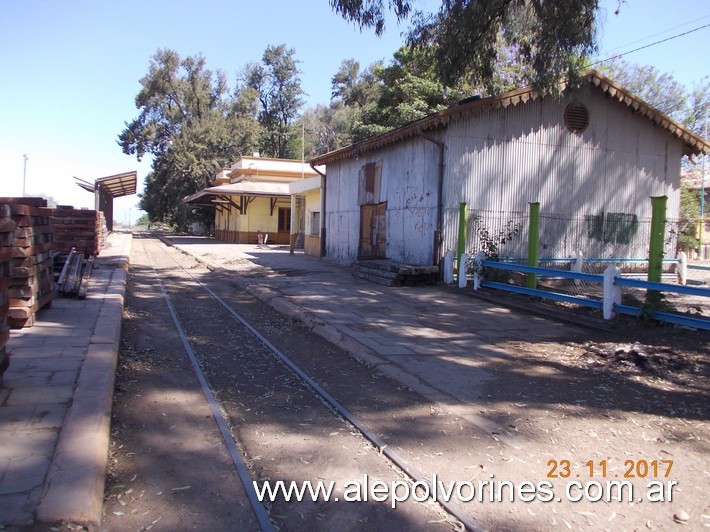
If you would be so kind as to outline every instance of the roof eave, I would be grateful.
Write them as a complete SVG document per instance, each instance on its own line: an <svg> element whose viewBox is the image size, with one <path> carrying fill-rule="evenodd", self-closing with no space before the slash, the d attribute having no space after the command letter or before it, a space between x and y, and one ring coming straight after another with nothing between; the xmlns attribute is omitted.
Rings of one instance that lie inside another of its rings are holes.
<svg viewBox="0 0 710 532"><path fill-rule="evenodd" d="M452 117L457 117L472 113L486 108L490 109L505 108L541 98L545 96L530 86L498 95L463 103L454 104L448 108L377 136L314 158L310 160L311 165L322 165L354 157L412 137L421 132L442 127L447 127ZM593 70L581 73L581 76L612 97L663 127L683 142L683 155L696 155L710 153L710 142L696 134L604 76ZM560 88L565 91L569 86L569 79L561 80Z"/></svg>

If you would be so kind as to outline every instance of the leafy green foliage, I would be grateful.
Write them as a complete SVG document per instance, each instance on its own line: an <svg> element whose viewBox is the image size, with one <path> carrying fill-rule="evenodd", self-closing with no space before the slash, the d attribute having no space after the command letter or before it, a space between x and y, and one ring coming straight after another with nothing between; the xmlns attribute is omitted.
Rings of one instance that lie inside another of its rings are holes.
<svg viewBox="0 0 710 532"><path fill-rule="evenodd" d="M478 245L481 251L485 253L487 260L495 261L499 261L500 257L500 247L512 241L521 234L523 227L522 221L508 220L504 226L496 231L489 228L485 225L482 217L474 216L469 220L469 224L474 227L478 238Z"/></svg>
<svg viewBox="0 0 710 532"><path fill-rule="evenodd" d="M490 91L497 93L527 84L527 74L524 68L514 63L502 63L497 66L495 75L487 87L473 85L463 78L452 85L445 85L440 79L436 63L436 52L434 46L402 46L394 55L389 64L378 62L361 71L359 63L352 59L344 61L332 80L332 103L340 104L353 111L352 115L351 140L355 142L378 135L443 109L472 94L486 94ZM501 48L501 58L507 62L508 53Z"/></svg>
<svg viewBox="0 0 710 532"><path fill-rule="evenodd" d="M142 88L135 100L137 108L141 110L139 116L129 124L119 136L119 142L125 154L135 154L139 160L148 153L158 156L167 152L174 138L180 134L185 126L201 122L212 110L221 110L226 89L226 84L223 73L213 73L205 68L205 60L201 57L181 59L174 50L158 50L151 60L148 75L140 80Z"/></svg>
<svg viewBox="0 0 710 532"><path fill-rule="evenodd" d="M361 28L374 28L376 35L381 36L385 27L385 16L386 8L384 0L330 0L331 7L346 20L353 22ZM389 8L394 10L398 20L405 18L409 13L411 9L411 5L410 0L388 0Z"/></svg>
<svg viewBox="0 0 710 532"><path fill-rule="evenodd" d="M296 158L297 154L293 150L289 141L294 134L292 127L303 104L303 91L300 83L298 63L294 58L295 51L282 44L278 46L268 46L262 58L262 64L254 64L247 66L243 75L245 89L249 88L257 94L259 103L258 120L262 127L262 136L260 142L261 151L268 156L282 158Z"/></svg>
<svg viewBox="0 0 710 532"><path fill-rule="evenodd" d="M432 47L434 54L437 76L445 86L452 86L463 78L473 85L485 87L490 90L497 75L497 68L503 61L501 51L507 47L506 56L530 70L532 83L539 88L553 88L561 76L578 71L584 59L595 51L595 23L599 0L573 0L562 2L544 2L540 0L443 0L438 12L429 15L420 11L414 12L407 43L415 47ZM398 21L406 19L412 11L413 0L389 0L385 6L384 0L331 0L331 5L338 14L364 28L373 28L378 35L383 32L386 7L394 12Z"/></svg>
<svg viewBox="0 0 710 532"><path fill-rule="evenodd" d="M693 190L683 183L681 186L680 211L680 219L678 241L678 250L689 251L698 247L700 243L697 230L700 220L700 190Z"/></svg>
<svg viewBox="0 0 710 532"><path fill-rule="evenodd" d="M294 129L299 132L303 132L304 138L299 137L293 140L295 144L292 149L300 152L302 148L306 159L350 145L352 141L352 125L356 111L351 107L346 106L341 102L332 102L329 106L321 105L307 109L297 122Z"/></svg>
<svg viewBox="0 0 710 532"><path fill-rule="evenodd" d="M708 134L707 127L707 113L710 106L710 76L705 76L704 78L695 83L687 98L686 111L681 121L694 132L707 138Z"/></svg>
<svg viewBox="0 0 710 532"><path fill-rule="evenodd" d="M370 67L361 72L359 62L353 59L343 60L338 71L331 79L332 95L332 100L341 102L348 107L363 107L368 103L376 100L379 95L379 91L381 87L379 81L372 72L373 68L382 63L376 63Z"/></svg>
<svg viewBox="0 0 710 532"><path fill-rule="evenodd" d="M151 59L148 74L140 80L142 87L136 98L136 106L141 112L119 135L118 142L125 154L134 154L139 160L146 155L153 155L152 171L145 179L140 205L153 221L163 221L182 229L197 219L204 217L201 211L181 204L184 197L210 185L215 173L240 155L256 148L260 130L256 117L257 95L249 89L230 97L225 77L221 72L214 73L207 69L204 57L181 57L173 50L158 50Z"/></svg>
<svg viewBox="0 0 710 532"><path fill-rule="evenodd" d="M359 63L353 60L343 61L340 69L332 79L333 104L343 106L350 110L352 141L356 142L385 132L444 108L447 104L447 89L437 80L430 50L421 48L417 49L402 47L394 55L392 62L386 66L382 63L376 63L361 72ZM450 91L455 101L467 91L458 88Z"/></svg>
<svg viewBox="0 0 710 532"><path fill-rule="evenodd" d="M416 120L447 106L447 92L443 84L438 80L432 61L433 57L431 48L416 48L402 47L394 55L393 61L389 66L375 65L372 70L381 87L375 106L371 108L365 107L366 123L375 124L391 128ZM456 101L466 94L466 88L458 87L451 91L451 101Z"/></svg>
<svg viewBox="0 0 710 532"><path fill-rule="evenodd" d="M497 262L500 260L500 251L501 247L517 238L522 233L523 227L522 221L508 220L502 228L495 230L488 227L481 216L472 216L468 221L469 230L473 230L477 236L477 241L478 249L484 253L486 260ZM503 282L508 282L512 278L511 271L494 268L483 268L483 276L490 281Z"/></svg>

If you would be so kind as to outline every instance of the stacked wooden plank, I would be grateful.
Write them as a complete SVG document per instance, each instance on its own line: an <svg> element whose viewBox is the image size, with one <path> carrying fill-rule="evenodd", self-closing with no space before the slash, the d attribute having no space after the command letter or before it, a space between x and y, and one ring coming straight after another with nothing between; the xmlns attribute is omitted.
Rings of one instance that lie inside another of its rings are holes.
<svg viewBox="0 0 710 532"><path fill-rule="evenodd" d="M55 245L58 252L67 255L73 248L83 252L85 256L98 255L101 249L105 246L107 235L105 219L102 211L76 209L70 206L60 206L51 211L52 220L55 234Z"/></svg>
<svg viewBox="0 0 710 532"><path fill-rule="evenodd" d="M81 299L86 297L88 289L88 282L90 278L94 260L94 255L85 260L83 252L72 249L65 261L57 283L58 292L64 296L75 296Z"/></svg>
<svg viewBox="0 0 710 532"><path fill-rule="evenodd" d="M50 216L43 198L0 198L0 205L6 205L15 224L14 240L9 291L8 325L12 328L19 328L34 325L36 311L52 303L55 293L53 278L53 234Z"/></svg>
<svg viewBox="0 0 710 532"><path fill-rule="evenodd" d="M9 338L9 327L7 321L9 306L9 290L11 273L15 224L12 219L9 206L5 205L0 205L0 383L2 379L2 375L9 365L9 354L6 349Z"/></svg>
<svg viewBox="0 0 710 532"><path fill-rule="evenodd" d="M352 275L385 286L403 286L432 285L436 284L438 277L438 266L429 266L411 265L397 262L387 259L372 259L370 260L359 260L354 263L352 269Z"/></svg>
<svg viewBox="0 0 710 532"><path fill-rule="evenodd" d="M99 251L104 248L107 244L108 235L108 231L104 213L103 211L97 211L98 215L98 224L97 233L98 249ZM94 255L98 255L98 252Z"/></svg>

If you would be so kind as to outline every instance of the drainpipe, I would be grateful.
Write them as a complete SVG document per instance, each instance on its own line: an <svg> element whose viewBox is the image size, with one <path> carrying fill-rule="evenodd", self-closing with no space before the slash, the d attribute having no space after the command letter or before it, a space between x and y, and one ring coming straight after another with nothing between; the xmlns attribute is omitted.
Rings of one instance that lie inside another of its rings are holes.
<svg viewBox="0 0 710 532"><path fill-rule="evenodd" d="M321 206L321 226L320 231L321 235L320 248L320 258L321 258L326 256L326 202L327 176L315 167L312 162L309 162L310 167L322 177Z"/></svg>
<svg viewBox="0 0 710 532"><path fill-rule="evenodd" d="M434 236L434 246L432 260L434 265L440 266L442 251L443 201L444 160L445 152L445 143L419 131L419 136L435 144L439 147L439 163L438 186L437 211L437 224Z"/></svg>

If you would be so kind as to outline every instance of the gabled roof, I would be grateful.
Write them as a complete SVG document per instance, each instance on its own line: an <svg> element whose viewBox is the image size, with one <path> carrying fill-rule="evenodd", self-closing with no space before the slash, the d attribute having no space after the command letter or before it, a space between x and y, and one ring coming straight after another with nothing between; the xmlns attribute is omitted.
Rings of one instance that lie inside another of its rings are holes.
<svg viewBox="0 0 710 532"><path fill-rule="evenodd" d="M397 143L425 132L447 127L452 119L468 114L485 110L505 108L541 98L546 97L531 87L524 88L485 98L464 100L445 109L404 125L394 130L314 158L309 162L313 165L323 165L350 158ZM589 71L581 76L583 80L599 88L606 94L667 130L683 142L685 155L710 154L710 141L696 134L604 76L595 71ZM561 90L567 89L570 81L564 80L561 84Z"/></svg>

